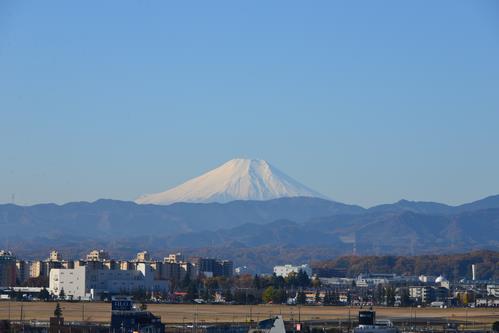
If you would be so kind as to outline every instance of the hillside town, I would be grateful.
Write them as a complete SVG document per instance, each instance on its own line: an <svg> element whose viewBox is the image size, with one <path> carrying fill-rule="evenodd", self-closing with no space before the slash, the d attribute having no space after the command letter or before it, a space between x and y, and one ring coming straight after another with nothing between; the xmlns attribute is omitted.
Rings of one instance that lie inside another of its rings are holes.
<svg viewBox="0 0 499 333"><path fill-rule="evenodd" d="M181 252L171 254L161 260L156 260L146 251L138 252L135 258L127 260L113 259L104 249L90 251L85 258L76 260L65 260L57 250L53 250L46 259L29 261L17 258L9 251L0 251L0 299L39 300L106 301L117 295L127 295L144 302L258 304L262 303L287 304L375 306L379 305L393 307L418 306L445 307L499 307L499 282L491 279L482 280L476 274L476 268L473 264L471 280L466 278L450 280L443 276L421 275L417 276L399 275L388 272L379 273L369 272L360 274L355 277L335 276L314 271L309 264L293 265L288 264L275 266L271 274L248 274L244 266L235 268L231 260L199 257L184 257Z"/></svg>

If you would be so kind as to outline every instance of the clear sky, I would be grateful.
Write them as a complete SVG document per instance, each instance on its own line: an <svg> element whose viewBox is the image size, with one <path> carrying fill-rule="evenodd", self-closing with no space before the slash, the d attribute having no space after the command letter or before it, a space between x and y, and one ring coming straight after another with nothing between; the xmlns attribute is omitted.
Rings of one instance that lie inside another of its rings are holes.
<svg viewBox="0 0 499 333"><path fill-rule="evenodd" d="M296 179L338 201L368 206L401 199L430 200L456 204L499 193L499 1L80 1L0 1L0 202L10 202L13 192L18 205L45 202L93 201L98 198L133 200L141 194L162 191L235 157L263 158Z"/></svg>

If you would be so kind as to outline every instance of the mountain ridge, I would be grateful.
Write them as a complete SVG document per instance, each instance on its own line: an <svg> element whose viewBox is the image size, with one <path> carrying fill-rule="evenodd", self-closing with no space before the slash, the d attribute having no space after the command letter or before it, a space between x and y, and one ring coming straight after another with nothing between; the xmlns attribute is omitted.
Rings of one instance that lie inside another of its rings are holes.
<svg viewBox="0 0 499 333"><path fill-rule="evenodd" d="M250 258L251 253L261 253L274 249L281 255L286 251L294 251L299 248L306 252L299 254L314 258L351 253L355 241L358 254L378 253L383 254L403 253L412 255L437 251L454 252L479 249L499 249L499 196L491 196L468 204L452 207L447 211L428 212L428 202L419 208L419 203L403 201L374 210L317 198L305 197L283 198L264 201L232 201L228 203L177 203L169 205L137 204L133 202L103 199L92 202L73 202L62 205L42 204L32 206L0 205L0 248L10 248L20 255L36 257L41 252L55 247L76 257L93 248L105 248L117 256L128 257L141 250L147 249L154 253L182 250L191 253L217 253L243 260L237 265L244 265L246 260L256 262ZM424 211L417 213L416 208Z"/></svg>

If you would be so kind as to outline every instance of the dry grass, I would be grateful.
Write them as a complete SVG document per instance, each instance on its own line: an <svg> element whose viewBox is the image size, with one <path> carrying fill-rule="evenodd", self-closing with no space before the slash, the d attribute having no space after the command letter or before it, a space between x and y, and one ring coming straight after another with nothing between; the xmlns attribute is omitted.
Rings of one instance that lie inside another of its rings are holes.
<svg viewBox="0 0 499 333"><path fill-rule="evenodd" d="M348 319L349 311L348 307L311 306L259 305L255 306L233 305L201 305L179 304L150 304L147 309L160 316L164 323L190 323L195 321L199 323L218 322L245 322L251 320L257 321L276 314L282 314L286 320L298 320L298 315L303 320L321 320ZM376 308L378 318L387 318L401 320L412 318L416 312L416 318L459 320L479 324L489 324L499 319L499 309L474 309L454 308L450 309L428 308L413 309L407 308ZM76 303L62 302L61 306L65 320L85 320L103 322L110 322L111 308L109 303L96 302L92 303ZM22 302L23 320L35 319L47 321L52 314L56 303L34 302ZM1 301L0 306L0 319L9 319L9 312L11 320L19 320L21 313L21 302L15 302ZM357 316L358 308L351 308L351 315L353 319Z"/></svg>

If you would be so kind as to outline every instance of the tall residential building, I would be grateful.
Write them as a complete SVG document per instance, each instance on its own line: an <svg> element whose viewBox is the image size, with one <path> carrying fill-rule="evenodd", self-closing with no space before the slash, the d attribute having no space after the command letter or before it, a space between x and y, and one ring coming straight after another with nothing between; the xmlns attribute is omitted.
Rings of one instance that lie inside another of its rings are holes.
<svg viewBox="0 0 499 333"><path fill-rule="evenodd" d="M180 280L181 270L180 263L170 262L163 262L161 265L161 271L160 278L163 279L175 281L179 281Z"/></svg>
<svg viewBox="0 0 499 333"><path fill-rule="evenodd" d="M16 282L16 260L10 251L0 250L0 286L5 287L15 286Z"/></svg>
<svg viewBox="0 0 499 333"><path fill-rule="evenodd" d="M113 259L108 259L110 260L105 260L103 263L103 268L108 269L120 269L120 263Z"/></svg>
<svg viewBox="0 0 499 333"><path fill-rule="evenodd" d="M193 264L198 272L198 274L201 274L207 277L211 277L222 276L229 277L233 276L233 262L229 260L221 260L210 258L193 257Z"/></svg>
<svg viewBox="0 0 499 333"><path fill-rule="evenodd" d="M31 262L30 271L30 277L33 278L37 278L44 275L43 268L44 268L43 263L42 261L38 260Z"/></svg>
<svg viewBox="0 0 499 333"><path fill-rule="evenodd" d="M180 263L180 273L179 280L184 280L188 274L190 280L195 280L199 273L198 272L197 268L192 263L188 262L184 262Z"/></svg>
<svg viewBox="0 0 499 333"><path fill-rule="evenodd" d="M179 251L178 253L170 254L166 257L164 259L165 262L178 263L180 263L185 261L184 257Z"/></svg>
<svg viewBox="0 0 499 333"><path fill-rule="evenodd" d="M214 276L215 269L216 263L216 259L210 258L194 257L193 259L192 257L192 262L196 267L200 275L201 274L205 274L203 275L208 276L210 275Z"/></svg>
<svg viewBox="0 0 499 333"><path fill-rule="evenodd" d="M88 261L101 261L108 260L110 259L109 254L105 251L101 249L102 250L94 250L87 254L86 259Z"/></svg>
<svg viewBox="0 0 499 333"><path fill-rule="evenodd" d="M62 257L60 253L56 250L52 250L50 253L48 260L49 261L62 261Z"/></svg>
<svg viewBox="0 0 499 333"><path fill-rule="evenodd" d="M232 261L230 260L222 260L218 262L221 267L221 274L219 275L226 277L232 277L234 272L234 266Z"/></svg>
<svg viewBox="0 0 499 333"><path fill-rule="evenodd" d="M120 260L119 262L119 266L121 270L134 270L136 267L136 262L125 260Z"/></svg>
<svg viewBox="0 0 499 333"><path fill-rule="evenodd" d="M150 261L150 253L149 255L148 251L144 251L137 253L136 257L136 261L139 262L146 262Z"/></svg>
<svg viewBox="0 0 499 333"><path fill-rule="evenodd" d="M63 262L61 261L41 261L37 260L39 261L34 261L31 263L30 272L30 277L36 278L41 277L48 277L51 269L56 268L63 268Z"/></svg>
<svg viewBox="0 0 499 333"><path fill-rule="evenodd" d="M25 260L17 260L16 263L16 279L19 284L23 283L24 282L30 278L30 262L29 262Z"/></svg>

